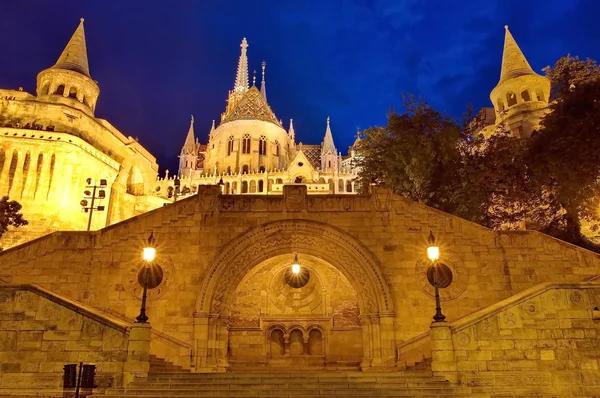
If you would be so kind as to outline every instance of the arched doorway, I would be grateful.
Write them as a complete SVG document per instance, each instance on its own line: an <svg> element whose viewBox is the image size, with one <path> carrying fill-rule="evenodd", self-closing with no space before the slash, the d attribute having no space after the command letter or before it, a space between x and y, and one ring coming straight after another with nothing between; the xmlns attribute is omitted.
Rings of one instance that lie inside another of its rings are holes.
<svg viewBox="0 0 600 398"><path fill-rule="evenodd" d="M323 368L328 366L358 368L363 358L363 337L357 293L348 280L337 268L316 256L300 255L301 273L295 274L290 270L294 255L289 253L272 257L251 269L235 289L229 317L229 334L227 360L232 368L247 369L251 367L288 368ZM283 341L280 335L273 330L280 330L283 334Z"/></svg>
<svg viewBox="0 0 600 398"><path fill-rule="evenodd" d="M301 220L285 220L260 225L237 237L219 251L201 284L197 301L195 323L195 341L198 355L196 362L196 369L216 370L228 368L229 336L235 291L246 276L258 265L278 256L291 256L296 252L301 257L312 256L330 265L346 278L356 293L363 344L360 368L393 365L395 361L394 310L389 286L375 257L358 241L337 228L320 222Z"/></svg>

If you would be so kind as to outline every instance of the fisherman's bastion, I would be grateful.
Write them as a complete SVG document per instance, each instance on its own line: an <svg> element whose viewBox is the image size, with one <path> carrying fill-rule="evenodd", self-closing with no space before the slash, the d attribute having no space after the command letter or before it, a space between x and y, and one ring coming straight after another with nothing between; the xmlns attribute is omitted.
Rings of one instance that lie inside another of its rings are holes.
<svg viewBox="0 0 600 398"><path fill-rule="evenodd" d="M298 144L292 121L284 128L267 101L265 64L258 83L248 76L248 42L243 39L233 87L219 123L214 123L204 140L196 135L194 118L182 140L179 171L160 175L156 159L133 138L125 136L105 120L93 117L100 90L90 75L82 20L55 65L38 73L36 95L19 90L0 90L0 193L20 202L29 225L5 234L0 255L0 396L209 397L323 397L385 396L408 397L600 397L600 259L597 254L534 231L494 231L395 195L384 186L368 185L368 192L358 192L355 147L344 156L335 148L330 118L324 118L324 139L320 145ZM489 96L495 109L486 113L486 131L502 123L514 134L527 137L548 109L550 82L534 72L506 27L500 80ZM83 205L82 192L91 186L101 190L90 228L88 214L64 210ZM91 175L107 180L85 181Z"/></svg>

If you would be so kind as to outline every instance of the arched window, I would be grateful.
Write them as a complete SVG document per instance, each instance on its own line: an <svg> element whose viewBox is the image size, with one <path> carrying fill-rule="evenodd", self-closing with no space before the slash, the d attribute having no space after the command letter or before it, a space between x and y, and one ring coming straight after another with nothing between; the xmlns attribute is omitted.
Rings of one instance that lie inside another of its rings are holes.
<svg viewBox="0 0 600 398"><path fill-rule="evenodd" d="M253 179L250 183L250 193L256 193L256 181L254 180Z"/></svg>
<svg viewBox="0 0 600 398"><path fill-rule="evenodd" d="M65 86L63 85L59 85L56 90L54 94L57 95L64 95Z"/></svg>
<svg viewBox="0 0 600 398"><path fill-rule="evenodd" d="M344 192L344 181L340 179L339 181L338 179L338 191L342 193Z"/></svg>
<svg viewBox="0 0 600 398"><path fill-rule="evenodd" d="M328 161L328 168L331 168L331 161Z"/></svg>
<svg viewBox="0 0 600 398"><path fill-rule="evenodd" d="M247 181L243 181L242 184L242 192L240 193L248 193L248 183Z"/></svg>
<svg viewBox="0 0 600 398"><path fill-rule="evenodd" d="M276 139L275 144L275 156L280 156L280 145L278 141Z"/></svg>
<svg viewBox="0 0 600 398"><path fill-rule="evenodd" d="M250 153L251 145L251 139L249 134L245 134L243 137L242 142L242 153L244 154L248 154Z"/></svg>
<svg viewBox="0 0 600 398"><path fill-rule="evenodd" d="M499 111L504 111L505 109L504 102L500 97L497 102L497 106Z"/></svg>
<svg viewBox="0 0 600 398"><path fill-rule="evenodd" d="M352 183L351 181L347 181L346 184L346 192L352 192Z"/></svg>
<svg viewBox="0 0 600 398"><path fill-rule="evenodd" d="M537 90L536 92L537 100L540 101L544 101L544 94L542 90Z"/></svg>
<svg viewBox="0 0 600 398"><path fill-rule="evenodd" d="M77 96L77 91L75 87L71 87L69 91L69 97L71 98L75 98L76 100Z"/></svg>
<svg viewBox="0 0 600 398"><path fill-rule="evenodd" d="M298 329L295 329L290 332L289 345L289 351L290 355L302 355L304 352L303 335L302 331Z"/></svg>
<svg viewBox="0 0 600 398"><path fill-rule="evenodd" d="M248 165L243 165L242 168L242 174L248 174L249 169Z"/></svg>
<svg viewBox="0 0 600 398"><path fill-rule="evenodd" d="M267 141L265 136L261 136L260 138L259 145L259 155L266 155L267 147Z"/></svg>
<svg viewBox="0 0 600 398"><path fill-rule="evenodd" d="M259 168L259 172L262 173L266 172L265 171L265 167L264 166L260 166Z"/></svg>
<svg viewBox="0 0 600 398"><path fill-rule="evenodd" d="M321 331L318 329L313 329L309 332L308 351L308 355L323 355L323 337Z"/></svg>
<svg viewBox="0 0 600 398"><path fill-rule="evenodd" d="M231 194L236 194L237 192L237 183L235 180L233 183L232 181L231 190Z"/></svg>
<svg viewBox="0 0 600 398"><path fill-rule="evenodd" d="M225 185L225 193L227 194L231 193L230 188L230 182L227 182Z"/></svg>
<svg viewBox="0 0 600 398"><path fill-rule="evenodd" d="M281 178L277 178L279 179L276 179L276 184L283 184L283 180Z"/></svg>
<svg viewBox="0 0 600 398"><path fill-rule="evenodd" d="M517 104L517 98L515 94L516 93L510 92L506 94L507 98L507 102L508 108Z"/></svg>
<svg viewBox="0 0 600 398"><path fill-rule="evenodd" d="M280 329L275 329L271 332L270 341L270 355L273 357L284 356L284 334Z"/></svg>
<svg viewBox="0 0 600 398"><path fill-rule="evenodd" d="M521 96L524 102L528 102L531 101L531 98L528 90L526 89L521 92Z"/></svg>
<svg viewBox="0 0 600 398"><path fill-rule="evenodd" d="M231 166L228 166L227 169L227 173L228 175L231 174Z"/></svg>
<svg viewBox="0 0 600 398"><path fill-rule="evenodd" d="M264 182L263 180L259 180L258 183L258 192L263 192L264 190Z"/></svg>
<svg viewBox="0 0 600 398"><path fill-rule="evenodd" d="M227 156L229 156L233 151L234 144L234 140L233 136L230 136L228 139L227 152Z"/></svg>

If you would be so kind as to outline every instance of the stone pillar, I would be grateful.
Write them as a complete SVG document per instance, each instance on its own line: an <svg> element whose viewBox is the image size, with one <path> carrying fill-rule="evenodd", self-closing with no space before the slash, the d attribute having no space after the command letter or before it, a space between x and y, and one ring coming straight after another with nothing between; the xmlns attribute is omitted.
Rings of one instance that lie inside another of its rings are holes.
<svg viewBox="0 0 600 398"><path fill-rule="evenodd" d="M430 327L432 362L432 371L434 376L441 376L454 383L458 382L457 364L454 356L454 352L451 329L446 322L433 322Z"/></svg>
<svg viewBox="0 0 600 398"><path fill-rule="evenodd" d="M4 163L2 167L2 171L0 177L0 196L8 195L10 188L8 184L10 168L13 156L13 151L14 150L10 149L5 152L5 156Z"/></svg>
<svg viewBox="0 0 600 398"><path fill-rule="evenodd" d="M287 334L284 334L284 351L283 355L286 356L288 356L290 352L290 337L289 333L285 333Z"/></svg>
<svg viewBox="0 0 600 398"><path fill-rule="evenodd" d="M31 153L29 169L23 191L23 197L32 200L34 199L35 186L37 178L38 161L39 157L39 151Z"/></svg>
<svg viewBox="0 0 600 398"><path fill-rule="evenodd" d="M151 325L149 324L134 323L130 329L127 351L127 359L123 367L123 387L127 386L130 383L137 377L148 377L149 368L151 332Z"/></svg>
<svg viewBox="0 0 600 398"><path fill-rule="evenodd" d="M307 335L308 336L303 336L303 355L309 355L309 336Z"/></svg>
<svg viewBox="0 0 600 398"><path fill-rule="evenodd" d="M367 317L361 315L360 320L362 326L363 348L364 352L363 354L363 358L360 364L360 368L363 370L371 367L373 360L372 332L371 325L371 320Z"/></svg>
<svg viewBox="0 0 600 398"><path fill-rule="evenodd" d="M12 181L9 192L9 197L15 200L19 200L21 197L21 193L23 185L23 176L24 162L26 154L20 150L17 154L17 161Z"/></svg>

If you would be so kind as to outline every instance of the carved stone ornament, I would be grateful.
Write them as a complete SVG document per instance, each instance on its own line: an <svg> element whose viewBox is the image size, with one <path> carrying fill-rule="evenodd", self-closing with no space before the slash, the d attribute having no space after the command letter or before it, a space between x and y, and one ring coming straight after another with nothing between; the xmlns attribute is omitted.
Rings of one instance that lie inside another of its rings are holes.
<svg viewBox="0 0 600 398"><path fill-rule="evenodd" d="M453 252L447 251L439 260L448 267L452 273L452 282L448 287L439 289L440 297L440 301L450 301L456 299L464 292L468 285L469 278L468 269L463 266L463 262L461 258ZM434 287L428 282L428 271L431 266L431 261L423 255L422 259L417 260L415 268L415 277L422 291L429 297L434 298L435 294Z"/></svg>
<svg viewBox="0 0 600 398"><path fill-rule="evenodd" d="M140 285L139 280L140 271L144 266L144 261L139 259L139 255L132 257L126 264L123 273L123 285L126 292L133 297L141 300L143 292L143 286ZM161 255L157 253L156 259L153 261L159 265L162 271L162 281L158 287L152 289L148 289L147 296L147 300L150 301L156 300L164 296L173 282L175 273L175 269L171 258L167 255Z"/></svg>

